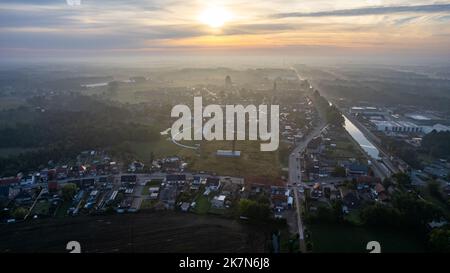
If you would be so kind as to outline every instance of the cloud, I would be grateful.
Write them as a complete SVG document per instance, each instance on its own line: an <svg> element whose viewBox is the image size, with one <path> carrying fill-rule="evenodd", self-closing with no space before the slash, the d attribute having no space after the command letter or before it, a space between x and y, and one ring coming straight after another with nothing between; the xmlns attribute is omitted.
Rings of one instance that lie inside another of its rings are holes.
<svg viewBox="0 0 450 273"><path fill-rule="evenodd" d="M278 18L301 17L340 17L372 15L383 15L401 13L433 13L450 12L450 4L434 4L432 5L426 5L404 6L392 6L372 7L368 7L349 9L336 10L315 12L304 13L298 12L282 13L274 14L273 17Z"/></svg>

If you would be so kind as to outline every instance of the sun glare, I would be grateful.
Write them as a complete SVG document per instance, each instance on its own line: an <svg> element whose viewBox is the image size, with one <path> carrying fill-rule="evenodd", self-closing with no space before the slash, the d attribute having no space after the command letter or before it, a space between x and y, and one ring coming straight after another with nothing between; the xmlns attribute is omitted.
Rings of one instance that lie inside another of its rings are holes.
<svg viewBox="0 0 450 273"><path fill-rule="evenodd" d="M225 9L221 7L209 7L202 12L199 17L200 22L201 22L213 28L219 28L232 19L232 14L228 11Z"/></svg>

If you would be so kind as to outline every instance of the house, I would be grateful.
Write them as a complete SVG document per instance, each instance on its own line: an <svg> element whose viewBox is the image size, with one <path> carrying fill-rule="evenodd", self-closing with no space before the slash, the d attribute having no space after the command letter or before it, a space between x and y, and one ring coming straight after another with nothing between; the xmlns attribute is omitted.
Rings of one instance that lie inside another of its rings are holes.
<svg viewBox="0 0 450 273"><path fill-rule="evenodd" d="M95 182L95 178L85 178L87 179L82 179L81 182L82 188L88 188L92 186L94 186Z"/></svg>
<svg viewBox="0 0 450 273"><path fill-rule="evenodd" d="M148 189L149 193L158 193L160 189L160 187L149 187Z"/></svg>
<svg viewBox="0 0 450 273"><path fill-rule="evenodd" d="M167 176L166 174L165 182L169 184L184 184L186 181L186 175L182 174L168 174Z"/></svg>
<svg viewBox="0 0 450 273"><path fill-rule="evenodd" d="M25 186L29 186L35 184L37 180L35 175L31 174L29 174L29 175L21 177L20 181L20 185Z"/></svg>
<svg viewBox="0 0 450 273"><path fill-rule="evenodd" d="M186 202L183 202L180 207L181 211L186 212L188 212L190 207L190 203Z"/></svg>
<svg viewBox="0 0 450 273"><path fill-rule="evenodd" d="M122 175L121 178L121 182L131 183L135 183L137 180L137 176L135 175Z"/></svg>
<svg viewBox="0 0 450 273"><path fill-rule="evenodd" d="M216 152L216 156L221 157L232 157L236 158L241 156L241 151L229 150L217 150Z"/></svg>
<svg viewBox="0 0 450 273"><path fill-rule="evenodd" d="M169 157L158 161L156 165L160 167L163 171L168 172L176 172L180 171L180 170L182 163L181 159L178 157Z"/></svg>
<svg viewBox="0 0 450 273"><path fill-rule="evenodd" d="M308 144L306 148L306 152L310 154L317 154L321 152L322 150L322 137L319 136L312 139Z"/></svg>
<svg viewBox="0 0 450 273"><path fill-rule="evenodd" d="M221 191L221 195L222 194L228 197L233 197L241 188L241 186L230 181L224 181L220 183L223 184Z"/></svg>
<svg viewBox="0 0 450 273"><path fill-rule="evenodd" d="M206 186L212 191L218 191L221 185L220 180L219 178L213 177L208 177L206 181Z"/></svg>
<svg viewBox="0 0 450 273"><path fill-rule="evenodd" d="M19 205L24 205L31 204L32 202L33 197L32 196L29 192L22 190L16 195L16 196L14 199L15 203Z"/></svg>
<svg viewBox="0 0 450 273"><path fill-rule="evenodd" d="M311 191L310 192L310 197L313 199L318 199L322 197L323 191L323 190L320 184L319 183L315 183Z"/></svg>
<svg viewBox="0 0 450 273"><path fill-rule="evenodd" d="M384 187L381 183L377 183L375 186L376 195L377 195L379 201L384 202L388 200L389 198L387 192Z"/></svg>
<svg viewBox="0 0 450 273"><path fill-rule="evenodd" d="M280 211L286 209L288 206L288 196L287 196L284 194L276 194L271 196L271 201L274 209Z"/></svg>
<svg viewBox="0 0 450 273"><path fill-rule="evenodd" d="M173 209L175 205L177 194L177 187L175 186L169 185L160 191L160 200L164 203L165 207L169 209Z"/></svg>
<svg viewBox="0 0 450 273"><path fill-rule="evenodd" d="M287 190L287 188L286 187L272 186L271 187L271 195L285 195Z"/></svg>
<svg viewBox="0 0 450 273"><path fill-rule="evenodd" d="M68 166L60 166L62 167L57 167L55 170L57 180L58 179L66 179L68 177L68 173L69 171Z"/></svg>
<svg viewBox="0 0 450 273"><path fill-rule="evenodd" d="M50 181L47 182L47 187L49 191L54 192L56 192L58 189L58 182L54 180Z"/></svg>
<svg viewBox="0 0 450 273"><path fill-rule="evenodd" d="M217 195L219 196L214 196L214 197L211 201L211 203L212 207L217 208L224 208L226 196L224 195Z"/></svg>
<svg viewBox="0 0 450 273"><path fill-rule="evenodd" d="M194 176L194 178L191 184L190 189L191 190L199 190L200 187L202 183L202 178L198 176Z"/></svg>
<svg viewBox="0 0 450 273"><path fill-rule="evenodd" d="M359 198L356 192L349 190L341 188L341 193L342 201L346 208L350 210L350 209L354 209L360 206L360 202Z"/></svg>
<svg viewBox="0 0 450 273"><path fill-rule="evenodd" d="M381 183L381 179L377 177L368 176L366 175L361 175L363 176L358 176L356 179L356 181L359 185L360 183L364 184L372 184Z"/></svg>
<svg viewBox="0 0 450 273"><path fill-rule="evenodd" d="M138 172L143 171L145 165L143 163L136 161L132 162L129 166L129 170L132 172Z"/></svg>
<svg viewBox="0 0 450 273"><path fill-rule="evenodd" d="M346 170L347 176L355 177L362 176L367 176L368 174L369 169L367 165L355 163L353 163L346 167Z"/></svg>
<svg viewBox="0 0 450 273"><path fill-rule="evenodd" d="M8 198L9 196L10 189L11 187L19 185L19 179L16 177L8 177L4 178L1 178L0 181L0 197L3 197Z"/></svg>

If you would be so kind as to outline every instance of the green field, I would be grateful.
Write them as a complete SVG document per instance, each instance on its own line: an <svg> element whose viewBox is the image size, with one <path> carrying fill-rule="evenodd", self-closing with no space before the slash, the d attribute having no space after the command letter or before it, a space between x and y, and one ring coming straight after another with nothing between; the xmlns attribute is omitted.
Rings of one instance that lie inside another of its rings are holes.
<svg viewBox="0 0 450 273"><path fill-rule="evenodd" d="M381 245L381 252L425 252L426 250L424 243L415 236L407 231L370 229L362 227L343 226L333 225L312 225L308 227L311 232L311 234L313 245L313 252L325 253L356 252L361 253L368 252L365 247L369 241L378 241Z"/></svg>
<svg viewBox="0 0 450 273"><path fill-rule="evenodd" d="M249 176L263 176L275 178L280 176L281 172L281 167L278 152L260 152L260 143L255 141L237 141L235 149L241 152L241 157L237 158L218 157L216 154L217 150L232 150L232 142L228 141L213 141L211 142L202 142L200 150L200 155L196 155L188 157L189 167L191 170L198 171L208 171L223 175L232 175L244 177Z"/></svg>
<svg viewBox="0 0 450 273"><path fill-rule="evenodd" d="M278 152L260 152L260 143L256 141L240 141L236 142L236 150L241 151L241 158L229 158L216 156L216 151L220 149L227 150L232 149L232 141L203 141L199 150L195 150L181 147L176 145L169 140L164 139L154 142L128 142L125 146L140 160L147 162L151 156L152 152L156 158L175 155L180 156L188 162L188 168L193 171L203 171L216 173L221 175L248 176L266 176L274 178L281 176L281 165Z"/></svg>

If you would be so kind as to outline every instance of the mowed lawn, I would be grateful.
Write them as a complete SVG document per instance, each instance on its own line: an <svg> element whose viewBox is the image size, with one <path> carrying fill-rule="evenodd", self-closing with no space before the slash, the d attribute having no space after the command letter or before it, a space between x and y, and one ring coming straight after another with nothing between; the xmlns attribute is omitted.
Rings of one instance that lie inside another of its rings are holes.
<svg viewBox="0 0 450 273"><path fill-rule="evenodd" d="M367 243L371 241L378 241L381 245L381 252L425 252L426 250L424 243L415 236L407 231L389 230L370 229L362 227L358 227L331 225L312 225L308 227L312 234L311 234L313 245L313 252L326 253L354 252L361 253L365 253L369 252L366 248Z"/></svg>

